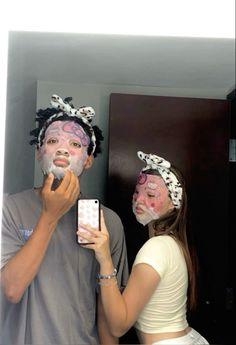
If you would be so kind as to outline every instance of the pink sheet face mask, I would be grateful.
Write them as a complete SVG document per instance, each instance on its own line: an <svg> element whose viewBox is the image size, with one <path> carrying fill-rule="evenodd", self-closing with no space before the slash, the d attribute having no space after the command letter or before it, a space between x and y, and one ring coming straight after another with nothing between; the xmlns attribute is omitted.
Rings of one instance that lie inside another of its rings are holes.
<svg viewBox="0 0 236 345"><path fill-rule="evenodd" d="M80 176L83 170L88 157L87 151L90 141L90 139L81 126L73 121L56 121L49 125L45 133L43 144L38 151L38 160L44 175L52 172L57 179L62 179L66 170L71 170L78 176Z"/></svg>
<svg viewBox="0 0 236 345"><path fill-rule="evenodd" d="M169 209L173 208L173 204L169 196L169 192L162 177L160 176L141 173L139 176L133 196L133 211L135 215L138 222L145 226L146 225L153 220L160 218L160 216L167 212Z"/></svg>

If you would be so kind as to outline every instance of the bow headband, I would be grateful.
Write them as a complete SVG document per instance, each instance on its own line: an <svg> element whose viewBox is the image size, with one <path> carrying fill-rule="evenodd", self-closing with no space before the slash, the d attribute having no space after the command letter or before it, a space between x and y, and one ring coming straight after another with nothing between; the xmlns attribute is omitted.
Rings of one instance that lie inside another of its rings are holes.
<svg viewBox="0 0 236 345"><path fill-rule="evenodd" d="M158 171L163 179L169 191L170 196L173 203L176 208L179 209L181 205L182 196L183 192L181 185L176 176L170 169L171 165L168 161L163 158L153 154L146 154L141 151L138 151L137 154L139 159L145 162L146 163L146 167L145 167L140 171L144 173L145 173L145 171L149 170L149 169Z"/></svg>
<svg viewBox="0 0 236 345"><path fill-rule="evenodd" d="M61 110L63 112L56 113L49 117L41 129L38 136L38 142L40 147L42 144L41 138L45 129L52 121L53 120L62 117L64 113L65 114L72 117L76 117L82 120L84 124L85 124L90 127L91 135L91 141L93 145L92 151L92 155L94 153L96 146L96 138L91 124L92 118L95 114L95 112L93 108L89 106L85 106L81 107L78 109L73 108L70 104L63 101L59 96L54 94L51 98L50 102L53 108ZM73 99L69 98L70 102Z"/></svg>

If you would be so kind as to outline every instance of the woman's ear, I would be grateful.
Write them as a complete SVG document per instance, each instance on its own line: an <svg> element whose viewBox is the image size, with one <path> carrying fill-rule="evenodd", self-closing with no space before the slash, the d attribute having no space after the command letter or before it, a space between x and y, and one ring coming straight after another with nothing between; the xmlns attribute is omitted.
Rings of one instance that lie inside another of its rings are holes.
<svg viewBox="0 0 236 345"><path fill-rule="evenodd" d="M92 165L94 160L94 156L93 155L89 155L91 156L88 156L85 162L84 169L89 169Z"/></svg>

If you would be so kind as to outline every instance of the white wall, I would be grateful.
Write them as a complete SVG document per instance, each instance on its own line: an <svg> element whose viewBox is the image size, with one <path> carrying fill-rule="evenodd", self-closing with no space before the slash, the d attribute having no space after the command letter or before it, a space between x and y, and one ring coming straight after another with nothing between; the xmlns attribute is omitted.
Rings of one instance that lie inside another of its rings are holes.
<svg viewBox="0 0 236 345"><path fill-rule="evenodd" d="M50 106L50 98L52 94L57 94L63 99L69 96L73 97L73 103L75 107L86 105L92 106L95 110L96 114L93 123L98 125L103 130L104 138L105 138L102 144L103 150L102 154L98 155L94 161L93 167L85 172L82 178L81 184L83 193L90 197L98 197L101 201L105 202L105 193L107 173L108 153L108 132L109 110L109 98L111 93L123 93L140 94L166 96L193 97L206 98L225 99L226 91L222 89L192 89L170 88L148 87L141 86L105 84L94 84L80 83L76 84L64 83L58 83L43 81L38 81L37 86L37 109ZM35 173L34 181L36 187L42 184L42 174L36 160L35 163Z"/></svg>
<svg viewBox="0 0 236 345"><path fill-rule="evenodd" d="M15 193L32 187L34 182L34 148L29 145L30 138L29 134L30 130L34 128L34 123L36 107L36 82L31 82L23 88L21 83L16 80L10 84L8 81L7 96L6 123L5 134L5 145L4 170L4 193Z"/></svg>

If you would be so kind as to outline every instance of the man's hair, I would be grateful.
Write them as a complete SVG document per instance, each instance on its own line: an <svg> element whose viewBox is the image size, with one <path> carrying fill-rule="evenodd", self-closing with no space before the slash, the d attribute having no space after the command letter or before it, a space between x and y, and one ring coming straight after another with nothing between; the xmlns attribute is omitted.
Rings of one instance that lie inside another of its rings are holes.
<svg viewBox="0 0 236 345"><path fill-rule="evenodd" d="M93 148L93 143L91 139L93 131L96 139L96 147L93 154L95 158L98 154L102 152L101 147L101 142L104 138L101 130L97 125L92 126L85 123L78 117L69 115L60 109L50 108L45 109L39 109L36 114L36 121L38 124L37 128L30 131L30 135L34 137L30 142L30 145L35 145L38 149L42 145L45 135L46 130L53 122L58 121L72 121L78 124L83 128L85 132L90 138L90 143L88 147L88 155L91 155ZM62 114L52 118L50 121L48 121L52 116L57 114ZM40 131L41 132L40 139L39 137ZM68 100L66 98L64 101Z"/></svg>

